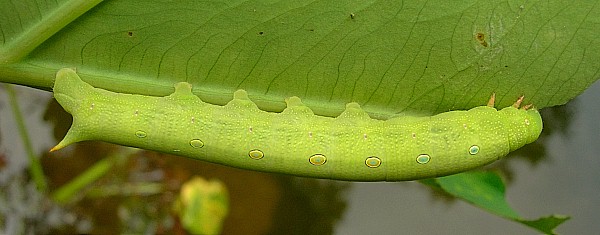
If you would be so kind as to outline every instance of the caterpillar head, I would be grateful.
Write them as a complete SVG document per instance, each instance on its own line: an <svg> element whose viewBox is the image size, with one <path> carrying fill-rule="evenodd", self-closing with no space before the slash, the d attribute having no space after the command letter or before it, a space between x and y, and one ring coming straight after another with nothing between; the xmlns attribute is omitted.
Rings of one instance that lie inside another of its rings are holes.
<svg viewBox="0 0 600 235"><path fill-rule="evenodd" d="M507 123L509 129L508 134L510 147L510 151L513 151L527 144L534 142L539 136L543 128L542 119L539 113L536 109L519 108L511 107L506 107L499 112L503 113L506 117Z"/></svg>

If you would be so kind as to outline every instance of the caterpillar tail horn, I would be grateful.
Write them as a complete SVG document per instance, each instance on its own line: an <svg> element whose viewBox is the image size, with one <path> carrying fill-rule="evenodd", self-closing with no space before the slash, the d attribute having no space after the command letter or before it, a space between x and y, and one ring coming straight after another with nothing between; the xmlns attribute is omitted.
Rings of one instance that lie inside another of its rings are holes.
<svg viewBox="0 0 600 235"><path fill-rule="evenodd" d="M68 113L72 114L80 109L87 94L94 92L94 88L90 85L82 81L73 69L68 68L64 68L57 71L53 89L54 93L54 97L58 102ZM63 148L73 143L81 141L86 139L82 132L76 117L74 114L73 119L73 123L66 135L59 143L49 151L52 152Z"/></svg>

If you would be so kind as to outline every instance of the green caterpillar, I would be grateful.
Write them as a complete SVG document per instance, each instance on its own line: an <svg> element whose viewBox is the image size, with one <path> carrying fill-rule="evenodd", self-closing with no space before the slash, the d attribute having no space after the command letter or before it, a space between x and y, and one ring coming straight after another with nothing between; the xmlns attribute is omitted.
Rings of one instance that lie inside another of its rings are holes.
<svg viewBox="0 0 600 235"><path fill-rule="evenodd" d="M493 106L493 96L488 105L474 108L467 111L452 111L429 117L398 117L383 121L372 119L355 103L349 103L343 113L335 118L317 116L296 97L286 98L287 108L281 113L264 112L258 109L243 90L235 91L233 100L224 106L212 105L204 102L191 93L191 85L184 82L175 84L175 92L165 97L155 97L116 93L96 88L82 81L73 69L61 69L57 74L54 86L54 97L73 117L73 124L64 139L50 151L55 151L73 143L86 140L98 140L163 152L245 169L309 177L356 181L400 181L435 177L458 173L488 164L537 139L542 129L542 119L537 111L526 106L519 109L522 97L513 106L497 111Z"/></svg>

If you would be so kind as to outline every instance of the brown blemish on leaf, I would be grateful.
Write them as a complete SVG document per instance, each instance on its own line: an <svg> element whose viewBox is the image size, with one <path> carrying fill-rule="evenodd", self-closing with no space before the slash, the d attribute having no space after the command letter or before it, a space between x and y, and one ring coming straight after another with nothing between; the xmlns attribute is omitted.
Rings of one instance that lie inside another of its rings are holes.
<svg viewBox="0 0 600 235"><path fill-rule="evenodd" d="M485 39L485 34L479 32L475 34L475 39L484 47L488 47L488 44L486 40Z"/></svg>

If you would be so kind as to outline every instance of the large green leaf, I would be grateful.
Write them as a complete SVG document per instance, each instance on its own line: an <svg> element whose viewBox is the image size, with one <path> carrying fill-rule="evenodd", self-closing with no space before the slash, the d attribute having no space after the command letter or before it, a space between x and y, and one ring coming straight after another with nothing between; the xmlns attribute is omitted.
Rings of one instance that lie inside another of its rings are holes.
<svg viewBox="0 0 600 235"><path fill-rule="evenodd" d="M384 118L401 113L430 114L482 105L494 91L498 96L498 106L508 106L521 94L540 108L564 103L576 96L600 76L600 35L600 12L597 1L306 1L206 1L146 2L119 0L102 2L70 1L41 3L32 0L0 5L2 44L0 51L0 81L50 89L55 71L63 67L76 67L80 75L95 86L116 91L152 95L164 95L171 92L176 81L188 81L194 85L196 94L210 103L223 104L230 100L232 92L239 88L246 89L262 109L278 112L284 108L283 98L294 95L299 96L318 114L333 116L342 111L345 103L356 101L375 117Z"/></svg>

